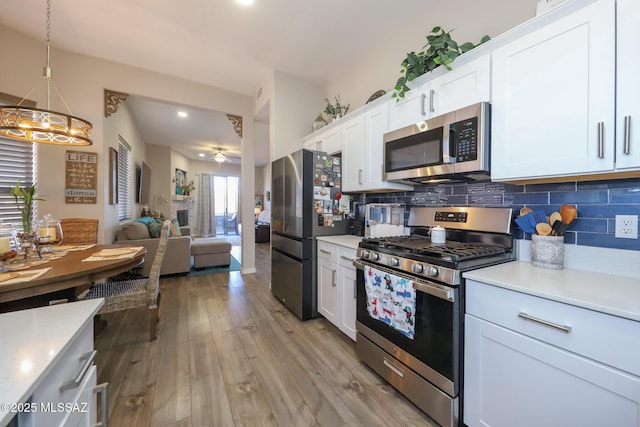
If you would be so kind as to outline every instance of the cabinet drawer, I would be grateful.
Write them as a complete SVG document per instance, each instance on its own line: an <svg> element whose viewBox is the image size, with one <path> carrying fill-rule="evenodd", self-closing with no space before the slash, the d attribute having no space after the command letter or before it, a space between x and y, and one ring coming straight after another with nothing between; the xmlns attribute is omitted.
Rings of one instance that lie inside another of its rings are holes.
<svg viewBox="0 0 640 427"><path fill-rule="evenodd" d="M347 268L354 269L353 261L355 260L357 251L353 249L344 247L339 247L338 254L339 257L338 260L339 265Z"/></svg>
<svg viewBox="0 0 640 427"><path fill-rule="evenodd" d="M40 410L34 414L34 425L52 426L61 424L64 418L68 415L68 411L59 409L57 404L71 404L76 401L83 384L90 372L92 363L86 358L93 351L93 319L89 319L86 326L82 329L74 341L64 353L60 355L60 359L33 394L31 401L38 404ZM90 367L80 379L81 383L76 385L67 385L68 382L77 378L85 365ZM42 409L41 405L48 409Z"/></svg>
<svg viewBox="0 0 640 427"><path fill-rule="evenodd" d="M317 253L319 258L325 259L330 261L334 263L338 263L338 246L333 244L321 241L317 241Z"/></svg>
<svg viewBox="0 0 640 427"><path fill-rule="evenodd" d="M473 281L466 280L466 312L471 315L592 359L636 375L640 375L640 343L637 339L640 334L640 323L630 320L530 295Z"/></svg>

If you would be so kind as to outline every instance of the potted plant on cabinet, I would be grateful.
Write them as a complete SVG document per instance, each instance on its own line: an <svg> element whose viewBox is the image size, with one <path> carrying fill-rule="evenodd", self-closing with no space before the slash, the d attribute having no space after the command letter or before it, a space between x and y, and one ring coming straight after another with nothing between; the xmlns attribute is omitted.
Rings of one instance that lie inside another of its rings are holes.
<svg viewBox="0 0 640 427"><path fill-rule="evenodd" d="M458 56L491 39L488 35L484 36L476 46L470 42L459 44L451 38L451 31L445 32L441 27L437 26L432 29L431 35L427 35L427 43L420 52L409 52L401 64L403 76L398 79L394 88L396 92L391 96L398 101L405 97L405 93L410 90L407 83L443 64L448 70L452 69L450 65Z"/></svg>

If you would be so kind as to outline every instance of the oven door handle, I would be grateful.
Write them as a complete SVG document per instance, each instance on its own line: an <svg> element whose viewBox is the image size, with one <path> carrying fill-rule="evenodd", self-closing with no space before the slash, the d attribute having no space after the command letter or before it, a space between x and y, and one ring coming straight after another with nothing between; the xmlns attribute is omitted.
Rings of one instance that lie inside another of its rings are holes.
<svg viewBox="0 0 640 427"><path fill-rule="evenodd" d="M425 282L419 279L397 273L376 265L372 267L398 277L406 278L414 282L414 286L416 291L422 292L450 302L455 302L455 297L454 288L430 282ZM353 261L353 265L360 270L364 270L365 264L358 258Z"/></svg>
<svg viewBox="0 0 640 427"><path fill-rule="evenodd" d="M445 286L424 283L414 279L414 284L415 290L437 297L441 299L453 302L455 300L454 293L453 289Z"/></svg>

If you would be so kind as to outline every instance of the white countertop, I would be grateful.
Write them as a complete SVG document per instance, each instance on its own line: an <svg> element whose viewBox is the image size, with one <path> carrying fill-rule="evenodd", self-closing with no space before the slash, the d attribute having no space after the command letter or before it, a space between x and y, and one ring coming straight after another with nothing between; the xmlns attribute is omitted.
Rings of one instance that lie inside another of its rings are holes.
<svg viewBox="0 0 640 427"><path fill-rule="evenodd" d="M465 278L504 288L617 316L633 320L640 321L640 278L576 269L551 270L533 266L530 262L522 261L516 261L463 273Z"/></svg>
<svg viewBox="0 0 640 427"><path fill-rule="evenodd" d="M61 354L74 339L88 322L93 322L93 317L104 303L104 299L97 299L0 314L0 334L1 338L0 351L0 404L6 404L26 402L33 392L59 359ZM0 408L0 425L7 424L15 414Z"/></svg>
<svg viewBox="0 0 640 427"><path fill-rule="evenodd" d="M360 236L348 235L335 235L333 236L320 236L315 239L322 241L357 250L359 242L364 238Z"/></svg>

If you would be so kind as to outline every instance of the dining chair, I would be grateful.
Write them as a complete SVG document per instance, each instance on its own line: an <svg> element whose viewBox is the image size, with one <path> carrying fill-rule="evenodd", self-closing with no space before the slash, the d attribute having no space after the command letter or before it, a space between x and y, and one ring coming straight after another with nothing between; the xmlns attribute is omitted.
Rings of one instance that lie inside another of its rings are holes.
<svg viewBox="0 0 640 427"><path fill-rule="evenodd" d="M66 218L60 220L63 236L62 244L97 244L98 230L99 219L71 218Z"/></svg>
<svg viewBox="0 0 640 427"><path fill-rule="evenodd" d="M170 220L165 220L162 225L158 246L148 278L144 278L111 282L107 282L96 284L86 291L78 296L78 300L105 298L104 306L99 310L98 315L145 306L149 307L149 321L150 339L155 341L157 324L159 320L158 316L161 297L159 285L160 270L166 251L170 225Z"/></svg>

